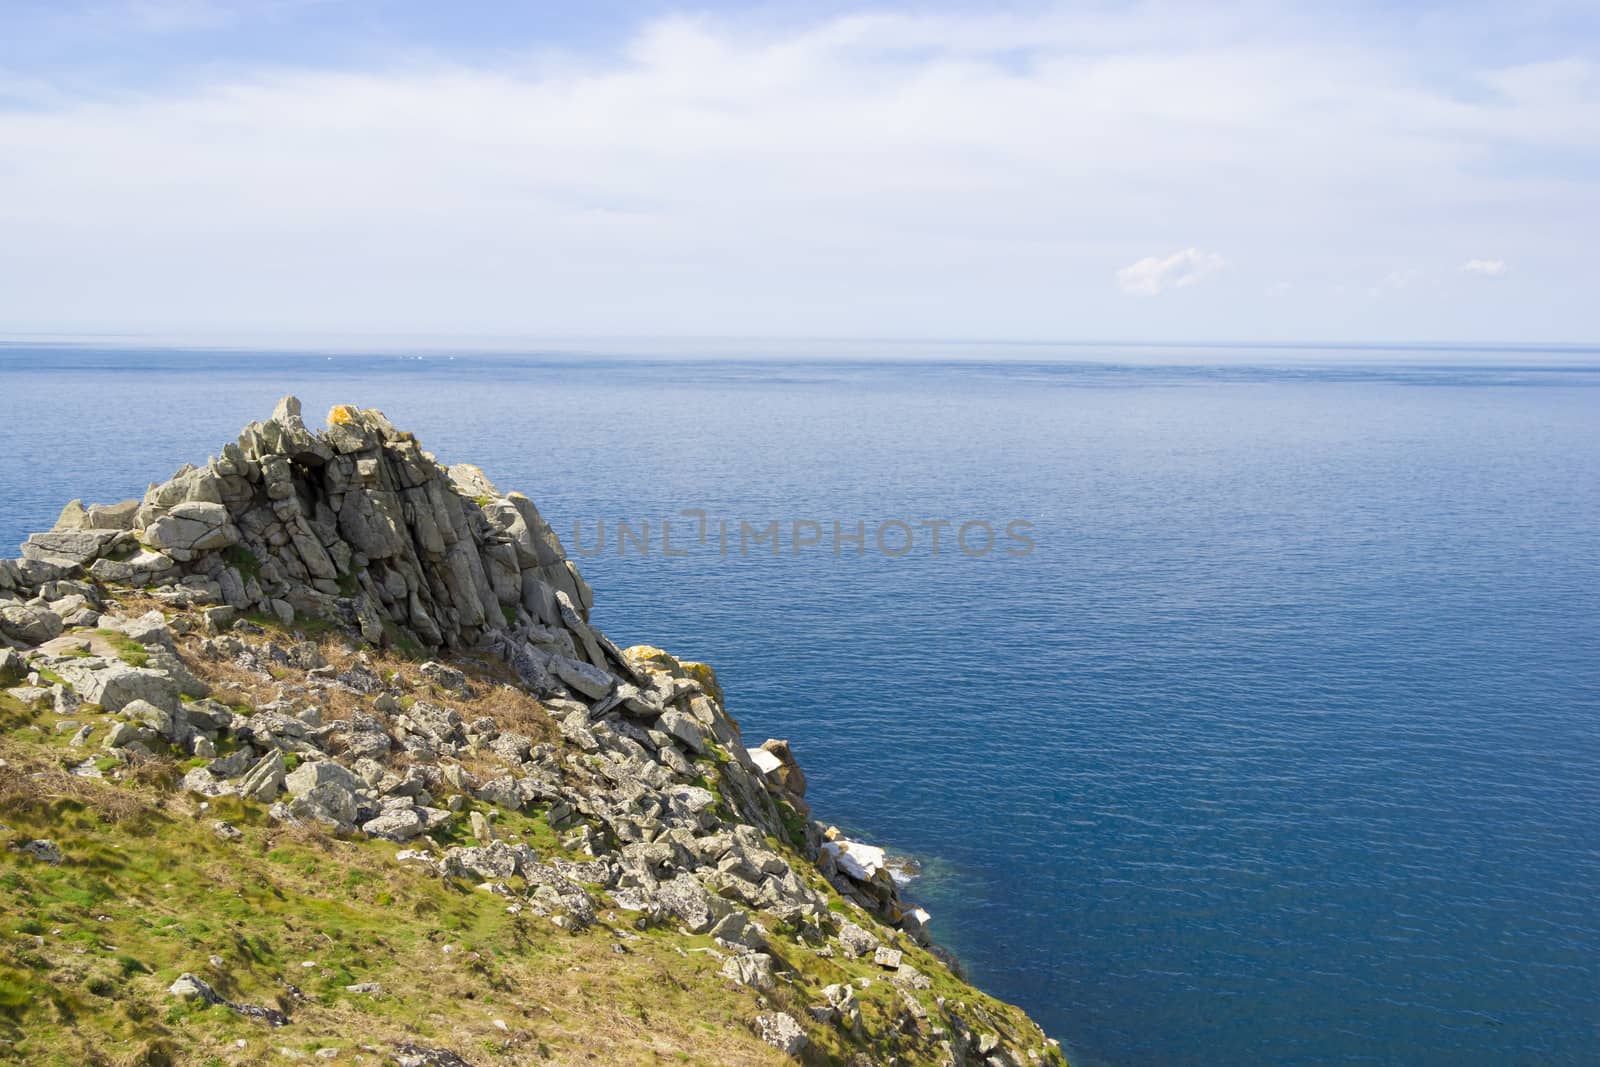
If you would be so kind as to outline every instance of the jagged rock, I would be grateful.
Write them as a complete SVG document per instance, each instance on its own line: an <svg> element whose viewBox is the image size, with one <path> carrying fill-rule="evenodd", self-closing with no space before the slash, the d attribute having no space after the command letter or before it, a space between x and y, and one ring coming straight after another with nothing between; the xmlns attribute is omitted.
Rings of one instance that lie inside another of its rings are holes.
<svg viewBox="0 0 1600 1067"><path fill-rule="evenodd" d="M746 750L753 762L802 816L809 814L809 806L804 799L807 783L805 776L793 755L788 740L768 739L759 748Z"/></svg>
<svg viewBox="0 0 1600 1067"><path fill-rule="evenodd" d="M0 605L0 634L26 645L36 646L52 640L62 633L63 623L59 616L45 608L20 604Z"/></svg>
<svg viewBox="0 0 1600 1067"><path fill-rule="evenodd" d="M253 757L247 744L243 749L236 749L211 761L204 768L215 777L226 779L239 776L249 770Z"/></svg>
<svg viewBox="0 0 1600 1067"><path fill-rule="evenodd" d="M96 559L88 567L89 574L96 579L107 582L119 582L139 586L155 582L175 572L176 566L172 557L145 548L126 560Z"/></svg>
<svg viewBox="0 0 1600 1067"><path fill-rule="evenodd" d="M357 817L355 791L361 787L361 782L347 768L330 761L315 761L302 764L284 778L284 786L294 799L287 804L288 810L295 818L316 820L341 829L352 828Z"/></svg>
<svg viewBox="0 0 1600 1067"><path fill-rule="evenodd" d="M798 1058L810 1041L798 1021L787 1013L777 1012L756 1016L756 1033L762 1040L790 1057Z"/></svg>
<svg viewBox="0 0 1600 1067"><path fill-rule="evenodd" d="M822 851L830 857L839 870L860 882L869 882L885 870L886 854L882 848L840 838L822 844Z"/></svg>
<svg viewBox="0 0 1600 1067"><path fill-rule="evenodd" d="M138 500L128 500L117 504L84 506L81 500L72 500L65 506L55 522L53 529L57 531L88 530L124 531L131 530L139 505Z"/></svg>
<svg viewBox="0 0 1600 1067"><path fill-rule="evenodd" d="M716 796L708 790L694 785L675 785L663 791L665 796L674 804L680 806L691 813L698 814L715 804Z"/></svg>
<svg viewBox="0 0 1600 1067"><path fill-rule="evenodd" d="M678 711L667 711L661 715L659 722L662 729L681 742L696 754L702 754L707 750L704 735L699 726L692 718Z"/></svg>
<svg viewBox="0 0 1600 1067"><path fill-rule="evenodd" d="M901 965L903 954L900 950L881 945L874 951L874 964L888 970L897 971Z"/></svg>
<svg viewBox="0 0 1600 1067"><path fill-rule="evenodd" d="M765 934L759 925L750 921L748 914L735 908L716 923L708 933L716 941L751 949L761 949L766 947L767 941Z"/></svg>
<svg viewBox="0 0 1600 1067"><path fill-rule="evenodd" d="M253 765L240 781L238 785L239 794L243 797L265 803L274 800L285 781L285 764L282 751L274 748Z"/></svg>

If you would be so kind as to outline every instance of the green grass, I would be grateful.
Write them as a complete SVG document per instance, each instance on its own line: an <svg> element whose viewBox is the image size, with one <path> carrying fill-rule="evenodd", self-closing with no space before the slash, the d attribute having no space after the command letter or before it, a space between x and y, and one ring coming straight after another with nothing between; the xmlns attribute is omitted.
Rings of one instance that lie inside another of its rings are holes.
<svg viewBox="0 0 1600 1067"><path fill-rule="evenodd" d="M109 643L122 661L132 667L139 668L147 666L150 658L148 649L137 641L120 632L106 629L97 629L95 634Z"/></svg>

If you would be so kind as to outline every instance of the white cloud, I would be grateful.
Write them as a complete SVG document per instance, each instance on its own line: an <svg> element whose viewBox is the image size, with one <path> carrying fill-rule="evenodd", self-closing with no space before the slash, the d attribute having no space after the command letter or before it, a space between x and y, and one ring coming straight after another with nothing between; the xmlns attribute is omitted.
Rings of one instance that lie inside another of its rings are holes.
<svg viewBox="0 0 1600 1067"><path fill-rule="evenodd" d="M1227 261L1219 254L1188 248L1164 257L1150 256L1118 270L1115 277L1124 293L1154 296L1169 288L1184 288L1198 283L1216 274L1227 266Z"/></svg>
<svg viewBox="0 0 1600 1067"><path fill-rule="evenodd" d="M1478 259L1474 258L1466 261L1460 268L1461 272L1470 276L1484 278L1499 278L1505 276L1507 272L1507 266L1504 260Z"/></svg>
<svg viewBox="0 0 1600 1067"><path fill-rule="evenodd" d="M1321 328L1364 337L1521 336L1600 337L1590 301L1557 298L1491 323L1483 300L1377 301L1369 319L1351 310L1384 271L1461 243L1549 271L1543 291L1556 297L1600 288L1600 265L1573 246L1570 220L1600 217L1600 177L1588 166L1600 127L1600 67L1578 59L1496 73L1462 57L1431 67L1363 36L1160 3L1031 17L859 15L783 29L681 17L648 24L615 56L500 53L495 65L457 66L412 54L354 71L199 66L146 91L84 91L68 82L0 111L0 329L200 329L405 332L1082 337L1310 336ZM1105 301L1108 267L1125 291L1154 294L1214 277L1224 260L1203 248L1226 248L1240 281L1198 301ZM1282 278L1295 287L1264 312L1261 289ZM1180 232L1200 246L1157 257ZM161 14L190 12L183 0L153 0Z"/></svg>

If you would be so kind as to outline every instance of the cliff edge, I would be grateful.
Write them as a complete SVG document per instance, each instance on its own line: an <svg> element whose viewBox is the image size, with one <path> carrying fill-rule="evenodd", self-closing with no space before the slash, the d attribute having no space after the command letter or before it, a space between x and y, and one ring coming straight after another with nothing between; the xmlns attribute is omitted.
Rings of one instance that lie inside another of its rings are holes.
<svg viewBox="0 0 1600 1067"><path fill-rule="evenodd" d="M210 459L118 505L67 504L54 529L27 538L20 559L0 561L0 914L10 936L0 957L0 1059L59 1064L255 1063L290 1060L421 1065L595 1063L1059 1064L1060 1050L1023 1013L974 989L929 938L926 912L903 903L881 853L809 818L804 774L781 739L747 748L711 668L645 645L621 650L590 621L594 595L531 500L499 489L475 466L444 466L379 412L341 406L313 433L292 396Z"/></svg>

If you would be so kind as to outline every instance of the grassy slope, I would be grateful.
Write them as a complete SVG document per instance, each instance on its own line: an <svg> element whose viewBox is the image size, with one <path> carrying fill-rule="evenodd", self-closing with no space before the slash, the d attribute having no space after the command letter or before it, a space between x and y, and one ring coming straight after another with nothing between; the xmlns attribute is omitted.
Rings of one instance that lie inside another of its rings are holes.
<svg viewBox="0 0 1600 1067"><path fill-rule="evenodd" d="M709 940L666 928L636 934L627 913L600 909L601 922L581 933L567 933L529 912L509 914L509 900L395 861L399 846L382 841L344 840L270 820L263 805L174 794L169 784L181 767L155 760L105 781L72 777L61 769L99 751L70 748L53 712L0 696L0 843L50 837L67 856L58 868L0 847L0 1059L34 1064L173 1063L245 1064L300 1054L313 1062L384 1062L397 1041L450 1048L474 1063L642 1063L773 1064L789 1062L754 1037L749 1021L769 1007L801 1017L827 984L871 979L858 993L870 1042L813 1024L808 1063L845 1063L864 1051L877 1063L898 1052L904 1062L929 1062L927 1041L897 1035L905 1011L898 992L868 960L825 959L779 933L772 949L790 980L766 997L723 979ZM934 979L934 988L917 994L938 1026L941 994L971 1023L1022 1035L1034 1032L1019 1012L961 983L930 956L908 945L906 960ZM228 999L282 1009L293 1022L277 1030L219 1007L202 1008L177 1001L165 989L184 970L200 974ZM540 813L498 816L500 836L529 843L546 859L562 853ZM237 826L244 838L226 842L211 829L218 818ZM465 815L437 843L462 843ZM380 983L380 995L348 993L346 985ZM318 1049L338 1051L326 1061L310 1058ZM810 868L785 847L799 871ZM854 910L834 895L836 911Z"/></svg>

